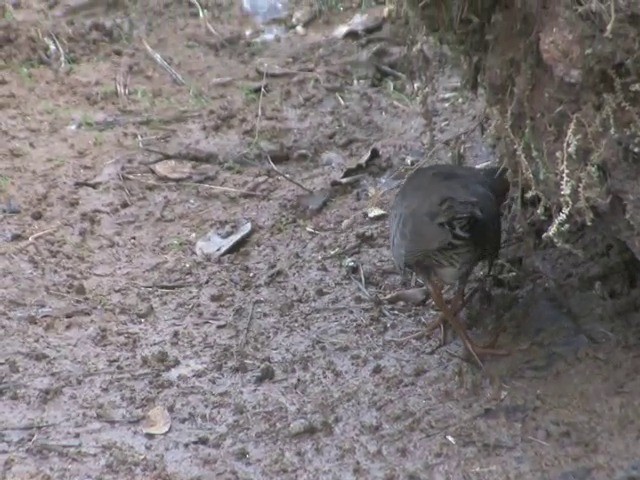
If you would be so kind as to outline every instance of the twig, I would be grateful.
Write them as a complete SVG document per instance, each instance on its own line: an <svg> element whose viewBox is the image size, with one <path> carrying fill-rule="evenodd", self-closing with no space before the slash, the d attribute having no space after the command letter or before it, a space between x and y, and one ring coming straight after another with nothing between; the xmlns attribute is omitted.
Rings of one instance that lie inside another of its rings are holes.
<svg viewBox="0 0 640 480"><path fill-rule="evenodd" d="M147 51L158 64L170 74L174 81L180 85L186 85L186 83L182 76L167 63L162 57L162 56L153 50L143 38L142 42Z"/></svg>
<svg viewBox="0 0 640 480"><path fill-rule="evenodd" d="M255 144L258 139L261 121L262 115L262 106L263 96L265 91L266 73L266 69L265 69L260 87L260 92L258 104L258 114L256 122L255 133L253 143Z"/></svg>
<svg viewBox="0 0 640 480"><path fill-rule="evenodd" d="M177 184L188 185L190 186L203 187L215 190L237 193L247 195L261 197L266 196L257 192L229 187L219 186L201 183L191 182L174 182ZM142 179L132 175L123 175L124 178L137 181L143 183L151 185L162 186L166 186L166 183L155 182L147 180Z"/></svg>
<svg viewBox="0 0 640 480"><path fill-rule="evenodd" d="M384 315L388 318L394 318L391 314L382 304L381 300L377 295L373 295L367 291L366 287L365 282L364 272L360 263L358 263L358 267L359 279L352 275L351 277L363 294L377 306L378 306Z"/></svg>
<svg viewBox="0 0 640 480"><path fill-rule="evenodd" d="M118 173L119 179L121 184L129 205L133 205L130 193L125 184L123 176L121 172Z"/></svg>
<svg viewBox="0 0 640 480"><path fill-rule="evenodd" d="M194 4L198 10L199 16L208 30L213 34L222 40L222 41L226 46L228 44L221 35L212 27L207 18L208 14L207 10L203 9L197 0L189 0Z"/></svg>
<svg viewBox="0 0 640 480"><path fill-rule="evenodd" d="M32 235L28 238L28 241L31 242L43 236L56 230L59 226L60 225L57 225L53 227L43 231L36 233Z"/></svg>
<svg viewBox="0 0 640 480"><path fill-rule="evenodd" d="M209 85L212 86L220 86L225 85L234 81L236 77L219 77L213 79L209 81Z"/></svg>
<svg viewBox="0 0 640 480"><path fill-rule="evenodd" d="M615 10L615 4L616 0L610 0L610 11L611 17L604 34L604 37L609 38L611 37L616 15Z"/></svg>
<svg viewBox="0 0 640 480"><path fill-rule="evenodd" d="M215 190L231 192L252 196L260 197L264 198L265 196L264 194L248 190L240 189L229 187L219 186L201 183L191 182L179 182L179 183L192 186L203 187Z"/></svg>
<svg viewBox="0 0 640 480"><path fill-rule="evenodd" d="M145 165L152 165L167 160L177 159L196 163L209 164L213 164L220 161L220 156L216 152L197 149L188 149L183 151L167 152L150 147L141 146L141 148L145 151L159 155L160 158L145 162L141 162Z"/></svg>
<svg viewBox="0 0 640 480"><path fill-rule="evenodd" d="M60 56L60 68L61 70L65 67L67 63L65 53L60 43L55 35L51 32L50 31L50 35L54 42L55 46L59 52Z"/></svg>
<svg viewBox="0 0 640 480"><path fill-rule="evenodd" d="M75 297L66 293L55 290L48 290L49 294L58 296L63 298L67 298L75 302L81 303L85 301L81 298ZM0 388L1 390L1 385Z"/></svg>
<svg viewBox="0 0 640 480"><path fill-rule="evenodd" d="M192 287L199 285L196 283L176 283L174 284L147 284L149 285L142 284L138 284L139 288L150 289L154 289L168 291L175 290Z"/></svg>
<svg viewBox="0 0 640 480"><path fill-rule="evenodd" d="M58 423L49 423L39 424L29 423L29 424L13 426L14 427L4 427L0 428L0 432L13 431L18 431L37 430L54 426L58 425Z"/></svg>
<svg viewBox="0 0 640 480"><path fill-rule="evenodd" d="M297 75L313 75L320 79L320 75L312 68L295 70L291 69L286 69L276 66L275 69L269 70L269 65L265 63L263 66L257 65L256 68L256 72L263 75L265 77L272 77L272 78L288 76Z"/></svg>
<svg viewBox="0 0 640 480"><path fill-rule="evenodd" d="M107 129L129 125L140 125L158 129L168 130L169 128L162 125L171 123L180 122L202 115L202 112L191 112L185 111L162 118L153 116L143 116L135 118L118 117L114 117L93 121L90 125L84 124L73 124L75 128L81 128L89 130L94 130L103 131Z"/></svg>
<svg viewBox="0 0 640 480"><path fill-rule="evenodd" d="M402 80L406 80L406 75L391 68L385 65L380 64L376 64L375 66L378 71L383 74Z"/></svg>
<svg viewBox="0 0 640 480"><path fill-rule="evenodd" d="M121 70L116 74L115 81L115 85L117 96L122 99L126 99L129 94L128 86L130 78L129 72Z"/></svg>
<svg viewBox="0 0 640 480"><path fill-rule="evenodd" d="M531 440L547 447L548 447L552 446L548 443L544 441L531 436L527 436L527 438Z"/></svg>
<svg viewBox="0 0 640 480"><path fill-rule="evenodd" d="M248 336L253 320L253 315L255 307L256 301L258 301L254 299L251 304L247 322L244 332L243 337L242 343L241 345L243 349L246 345Z"/></svg>
<svg viewBox="0 0 640 480"><path fill-rule="evenodd" d="M309 193L313 193L313 191L290 177L286 174L280 171L275 165L271 159L272 158L268 155L267 154L267 159L271 167L275 172L286 180L297 186L305 191Z"/></svg>

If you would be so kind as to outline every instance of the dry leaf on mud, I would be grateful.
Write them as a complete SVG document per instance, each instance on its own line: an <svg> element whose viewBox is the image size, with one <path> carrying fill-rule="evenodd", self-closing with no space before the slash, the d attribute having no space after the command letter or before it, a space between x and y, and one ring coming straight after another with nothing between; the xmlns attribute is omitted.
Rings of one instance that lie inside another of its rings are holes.
<svg viewBox="0 0 640 480"><path fill-rule="evenodd" d="M297 202L300 209L307 215L313 215L319 213L327 204L331 196L331 189L321 189L310 193L305 193L297 198Z"/></svg>
<svg viewBox="0 0 640 480"><path fill-rule="evenodd" d="M306 27L318 17L319 10L310 6L306 6L299 9L294 12L291 18L291 22L294 26L299 27Z"/></svg>
<svg viewBox="0 0 640 480"><path fill-rule="evenodd" d="M196 254L201 255L211 255L218 257L230 252L236 246L250 235L252 231L252 222L248 222L243 225L235 232L227 236L218 235L215 231L211 231L197 241L195 246Z"/></svg>
<svg viewBox="0 0 640 480"><path fill-rule="evenodd" d="M375 220L380 219L386 216L387 212L384 210L380 208L376 207L372 207L367 210L367 217L370 219Z"/></svg>
<svg viewBox="0 0 640 480"><path fill-rule="evenodd" d="M334 30L333 35L338 38L357 37L367 34L373 33L381 29L385 21L386 10L377 8L375 8L365 13L356 13L348 23L339 26Z"/></svg>
<svg viewBox="0 0 640 480"><path fill-rule="evenodd" d="M145 434L154 435L162 435L168 432L171 426L171 419L168 411L163 406L156 406L148 412L145 418L142 422L142 429Z"/></svg>
<svg viewBox="0 0 640 480"><path fill-rule="evenodd" d="M151 166L152 171L159 177L164 179L177 181L189 179L193 173L193 169L191 165L184 162L178 162L174 160L165 160Z"/></svg>
<svg viewBox="0 0 640 480"><path fill-rule="evenodd" d="M356 180L362 176L361 174L368 166L370 162L380 157L380 151L375 147L373 147L364 155L355 162L347 165L340 177L331 181L331 185L347 184Z"/></svg>
<svg viewBox="0 0 640 480"><path fill-rule="evenodd" d="M115 160L107 162L100 173L92 179L88 180L83 180L75 182L75 186L84 186L92 188L96 188L101 185L109 182L113 180L117 180L121 174L124 166L125 161L123 157Z"/></svg>
<svg viewBox="0 0 640 480"><path fill-rule="evenodd" d="M390 303L394 303L403 302L416 305L422 304L427 298L429 294L426 287L419 287L406 290L395 292L382 298L383 301Z"/></svg>

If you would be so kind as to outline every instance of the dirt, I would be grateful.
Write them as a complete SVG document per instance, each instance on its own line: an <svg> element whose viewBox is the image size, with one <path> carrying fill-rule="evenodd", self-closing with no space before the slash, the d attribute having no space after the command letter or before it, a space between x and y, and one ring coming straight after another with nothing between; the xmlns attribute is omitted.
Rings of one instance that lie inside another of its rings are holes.
<svg viewBox="0 0 640 480"><path fill-rule="evenodd" d="M385 220L368 218L371 207L387 208L393 193L391 177L410 160L481 162L497 159L482 138L484 98L464 91L452 54L432 41L422 45L430 83L429 95L417 96L397 75L381 79L377 61L398 70L411 59L397 30L387 25L370 44L330 37L335 27L352 17L357 9L327 10L305 33L260 45L243 38L250 21L231 5L209 17L214 35L185 4L124 12L118 1L85 10L51 2L51 8L25 1L5 5L2 46L0 186L2 195L1 249L0 457L3 478L172 478L599 479L634 478L640 468L640 399L637 265L624 246L608 239L584 238L592 257L540 246L509 228L516 204L506 210L508 241L490 299L478 300L467 312L477 337L488 337L490 327L507 327L499 343L506 347L529 346L505 358L486 360L486 373L464 360L459 339L432 353L436 338L399 341L436 316L429 304L413 306L382 300L408 283L392 268ZM253 230L248 239L219 259L196 254L195 243L211 231L232 233L249 220ZM156 406L168 409L171 429L162 435L145 435L143 417ZM140 34L188 83L180 86L153 60ZM329 187L346 172L364 175L354 182ZM47 40L63 48L66 63L48 48ZM363 162L374 147L381 155Z"/></svg>

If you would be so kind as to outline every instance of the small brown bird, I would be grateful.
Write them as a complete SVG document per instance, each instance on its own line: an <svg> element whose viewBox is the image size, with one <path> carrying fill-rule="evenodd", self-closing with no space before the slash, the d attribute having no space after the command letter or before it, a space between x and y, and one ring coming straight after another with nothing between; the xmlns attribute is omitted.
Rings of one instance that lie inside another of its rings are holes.
<svg viewBox="0 0 640 480"><path fill-rule="evenodd" d="M394 261L401 270L408 269L416 273L429 287L434 303L442 313L439 319L426 328L429 333L440 326L444 338L444 319L449 322L477 362L482 367L479 355L507 355L508 351L493 349L492 345L480 346L472 341L457 314L465 306L464 289L473 270L479 262L487 260L489 273L499 252L501 240L501 222L500 207L504 203L510 187L506 175L506 170L498 167L479 168L449 165L433 165L417 169L408 177L395 198L390 215L390 233L391 249ZM451 307L447 306L443 296L443 284L457 284Z"/></svg>

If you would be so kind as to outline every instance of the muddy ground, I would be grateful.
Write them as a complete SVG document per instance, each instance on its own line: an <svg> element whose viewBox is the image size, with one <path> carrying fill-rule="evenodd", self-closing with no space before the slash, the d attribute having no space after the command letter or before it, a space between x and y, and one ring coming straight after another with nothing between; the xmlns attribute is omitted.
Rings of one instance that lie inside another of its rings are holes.
<svg viewBox="0 0 640 480"><path fill-rule="evenodd" d="M497 160L482 142L483 100L464 92L451 54L427 41L423 47L430 83L429 95L415 95L398 74L407 58L401 36L386 25L376 41L331 38L334 28L359 10L330 8L302 34L261 45L243 38L251 23L232 6L208 17L218 36L206 28L192 6L110 9L69 10L69 4L22 1L4 11L0 87L1 285L0 470L6 479L122 478L159 479L357 478L414 479L584 479L637 478L640 473L640 365L635 265L614 241L588 238L576 242L599 242L592 257L556 250L541 250L510 226L516 207L507 208L507 242L491 302L475 303L467 313L475 336L488 336L490 326L507 327L501 346L530 346L508 358L486 360L486 374L464 360L458 339L432 353L437 339L400 341L436 315L428 303L416 306L379 300L409 284L394 269L388 249L386 220L366 216L371 207L387 208L393 193L389 179L410 160L450 161L454 149L469 163ZM230 233L249 220L254 232L234 252L216 259L196 254L196 241L212 230ZM144 435L142 418L156 405L168 409L172 428L163 435ZM357 181L334 187L324 208L321 193L374 147L381 155L369 160ZM177 84L150 55L141 38L180 74L187 85ZM177 153L177 159L164 161L158 152ZM389 70L375 68L382 54Z"/></svg>

